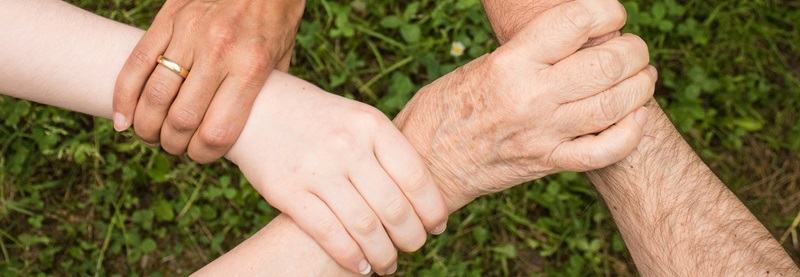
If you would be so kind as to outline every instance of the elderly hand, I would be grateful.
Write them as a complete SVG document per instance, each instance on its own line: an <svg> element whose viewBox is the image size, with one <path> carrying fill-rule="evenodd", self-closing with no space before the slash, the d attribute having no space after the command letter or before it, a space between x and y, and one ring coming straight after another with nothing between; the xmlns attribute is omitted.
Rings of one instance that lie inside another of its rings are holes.
<svg viewBox="0 0 800 277"><path fill-rule="evenodd" d="M121 71L116 84L113 104L115 129L119 131L127 129L133 124L137 135L150 144L160 143L165 150L172 154L181 154L187 151L190 158L201 163L211 162L224 155L237 139L247 119L256 96L270 72L275 68L284 71L288 70L295 34L305 5L304 1L287 0L267 1L245 0L168 0L155 19L151 27L135 48ZM185 78L156 63L161 55L189 72Z"/></svg>
<svg viewBox="0 0 800 277"><path fill-rule="evenodd" d="M633 34L616 37L600 45L580 50L591 37L599 37L619 30L625 23L625 10L616 0L579 0L563 4L541 13L516 36L493 53L480 58L429 85L417 94L401 113L395 122L427 161L449 203L451 212L479 196L508 188L518 183L535 179L560 171L585 171L609 165L625 157L634 150L640 140L647 114L642 106L652 97L657 76L655 69L648 65L649 55L646 44Z"/></svg>

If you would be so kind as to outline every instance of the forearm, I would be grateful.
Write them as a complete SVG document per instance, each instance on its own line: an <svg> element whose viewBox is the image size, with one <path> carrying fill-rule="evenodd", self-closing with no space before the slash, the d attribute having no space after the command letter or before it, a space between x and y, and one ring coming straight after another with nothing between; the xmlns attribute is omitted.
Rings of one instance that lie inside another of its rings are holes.
<svg viewBox="0 0 800 277"><path fill-rule="evenodd" d="M651 119L645 130L645 137L635 152L625 160L604 169L589 172L588 176L607 203L639 270L644 276L685 275L718 276L741 275L749 276L779 274L794 276L800 274L790 258L768 231L698 157L684 140L655 102L651 101L649 108Z"/></svg>
<svg viewBox="0 0 800 277"><path fill-rule="evenodd" d="M78 9L60 1L23 1L9 0L0 2L0 29L6 39L0 41L0 58L6 66L0 67L0 92L11 96L110 119L114 81L129 53L143 33L141 30L106 19ZM216 276L221 275L320 276L352 274L337 265L326 253L287 216L281 215L245 242L198 273ZM253 119L270 107L271 93L288 91L303 86L314 89L311 85L283 73L275 72L270 76L254 106L250 122L264 119ZM232 151L244 152L248 149L236 147Z"/></svg>
<svg viewBox="0 0 800 277"><path fill-rule="evenodd" d="M796 266L770 234L735 196L694 153L653 99L649 105L650 119L645 130L645 137L634 154L624 161L603 169L589 172L588 175L606 201L629 248L642 275L704 275L721 276L733 274L762 275L781 274L792 276L798 274ZM510 39L537 14L566 0L533 0L521 1L483 0L493 27L501 43Z"/></svg>
<svg viewBox="0 0 800 277"><path fill-rule="evenodd" d="M94 15L60 1L22 1L6 0L0 3L3 7L0 11L0 21L3 37L0 41L0 59L4 64L0 69L0 92L15 97L106 118L111 117L111 100L115 79L127 56L142 34L140 30Z"/></svg>
<svg viewBox="0 0 800 277"><path fill-rule="evenodd" d="M342 268L329 256L323 250L313 239L304 232L286 215L282 214L275 218L266 226L238 246L195 273L196 276L354 276L354 274Z"/></svg>
<svg viewBox="0 0 800 277"><path fill-rule="evenodd" d="M533 19L538 14L550 8L562 3L570 1L571 0L482 0L483 5L496 36L502 45L509 40Z"/></svg>

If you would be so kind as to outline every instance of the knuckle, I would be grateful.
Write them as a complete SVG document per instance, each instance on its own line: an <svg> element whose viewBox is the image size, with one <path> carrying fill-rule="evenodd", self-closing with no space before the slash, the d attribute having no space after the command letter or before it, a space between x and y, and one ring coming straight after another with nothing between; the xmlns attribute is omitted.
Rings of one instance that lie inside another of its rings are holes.
<svg viewBox="0 0 800 277"><path fill-rule="evenodd" d="M386 116L382 112L371 106L363 104L365 105L358 105L356 109L357 112L354 119L359 125L367 130L377 130L381 128L386 126L390 122Z"/></svg>
<svg viewBox="0 0 800 277"><path fill-rule="evenodd" d="M445 222L448 218L447 206L444 202L440 202L432 208L425 211L424 211L427 215L428 217L432 219L433 223L436 224L441 222ZM433 227L435 226L430 226Z"/></svg>
<svg viewBox="0 0 800 277"><path fill-rule="evenodd" d="M143 94L144 101L149 104L156 106L165 106L169 105L172 101L172 93L166 83L160 78L156 77L148 81L145 87Z"/></svg>
<svg viewBox="0 0 800 277"><path fill-rule="evenodd" d="M637 35L630 34L632 35L627 35L632 41L633 46L634 48L633 50L639 53L643 53L643 59L645 59L645 63L649 63L650 62L650 58L649 47L645 41L640 37Z"/></svg>
<svg viewBox="0 0 800 277"><path fill-rule="evenodd" d="M619 59L618 51L610 49L597 49L597 51L593 51L595 57L592 57L595 69L594 71L595 76L600 84L604 86L609 86L615 84L621 78L624 73L624 68Z"/></svg>
<svg viewBox="0 0 800 277"><path fill-rule="evenodd" d="M410 212L410 206L404 199L400 198L394 198L389 200L384 209L383 213L388 225L396 226L400 225L406 221Z"/></svg>
<svg viewBox="0 0 800 277"><path fill-rule="evenodd" d="M406 176L405 180L409 181L403 185L405 193L410 196L416 195L420 192L423 192L430 183L428 181L426 169L421 165L417 166L410 166L406 171Z"/></svg>
<svg viewBox="0 0 800 277"><path fill-rule="evenodd" d="M185 151L185 147L180 145L179 145L172 140L164 139L162 139L161 147L168 153L172 155L182 155Z"/></svg>
<svg viewBox="0 0 800 277"><path fill-rule="evenodd" d="M212 149L226 149L232 145L235 141L237 137L236 136L232 126L228 125L223 125L214 124L207 126L205 126L198 131L199 139L202 144Z"/></svg>
<svg viewBox="0 0 800 277"><path fill-rule="evenodd" d="M208 29L207 37L214 47L215 49L220 50L224 49L228 47L238 39L237 30L236 26L234 22L226 21L217 21L212 23Z"/></svg>
<svg viewBox="0 0 800 277"><path fill-rule="evenodd" d="M639 85L635 85L636 91L631 92L637 96L636 99L648 100L654 95L655 89L655 84L656 80L649 76L649 74L644 72L642 74L647 75L637 81Z"/></svg>
<svg viewBox="0 0 800 277"><path fill-rule="evenodd" d="M627 12L624 6L621 2L616 0L611 0L613 1L607 1L610 3L606 4L610 7L611 7L611 11L609 14L611 17L615 22L619 22L619 26L620 28L626 24L627 18Z"/></svg>
<svg viewBox="0 0 800 277"><path fill-rule="evenodd" d="M590 152L584 149L581 149L574 152L567 156L567 158L562 165L562 169L563 168L569 171L582 172L591 170L597 168L596 156ZM596 151L595 149L590 151Z"/></svg>
<svg viewBox="0 0 800 277"><path fill-rule="evenodd" d="M353 130L345 129L339 129L328 132L330 133L327 136L327 141L329 148L333 151L343 153L350 153L358 147L357 136L351 132Z"/></svg>
<svg viewBox="0 0 800 277"><path fill-rule="evenodd" d="M580 168L576 171L586 171L595 169L600 167L597 155L587 151L583 155L579 162L580 166ZM603 151L601 150L594 150L597 151Z"/></svg>
<svg viewBox="0 0 800 277"><path fill-rule="evenodd" d="M416 251L422 247L425 244L427 236L423 233L416 233L407 244L398 244L398 249L399 249L404 252L412 252Z"/></svg>
<svg viewBox="0 0 800 277"><path fill-rule="evenodd" d="M562 5L562 18L572 27L577 30L581 30L586 29L590 27L594 21L594 14L591 8L587 7L586 5L581 2L573 2Z"/></svg>
<svg viewBox="0 0 800 277"><path fill-rule="evenodd" d="M618 120L621 112L619 106L620 106L616 99L612 96L610 96L608 91L602 93L598 96L599 104L597 109L597 113L594 118L596 119L600 119L600 123L605 127Z"/></svg>
<svg viewBox="0 0 800 277"><path fill-rule="evenodd" d="M238 74L241 74L246 82L244 85L246 89L260 89L263 84L263 80L265 80L270 72L269 71L273 69L272 59L266 55L262 54L256 54L254 53L247 59L245 63L237 67Z"/></svg>
<svg viewBox="0 0 800 277"><path fill-rule="evenodd" d="M132 66L137 69L142 69L151 68L156 62L154 57L150 57L147 53L141 46L137 46L133 51L130 56L129 60Z"/></svg>
<svg viewBox="0 0 800 277"><path fill-rule="evenodd" d="M210 163L223 156L226 153L219 152L218 150L208 149L201 149L193 148L191 142L186 152L189 158L194 161L200 164L205 164Z"/></svg>
<svg viewBox="0 0 800 277"><path fill-rule="evenodd" d="M133 128L136 135L143 141L151 144L156 143L160 140L158 140L159 127L155 126L148 126L152 124L145 124L142 123L138 124L134 124Z"/></svg>
<svg viewBox="0 0 800 277"><path fill-rule="evenodd" d="M347 253L352 251L343 243L337 243L337 235L342 231L341 226L336 220L324 217L319 217L317 220L313 221L312 226L310 226L311 236L318 240L322 245L336 246L337 249L339 253Z"/></svg>
<svg viewBox="0 0 800 277"><path fill-rule="evenodd" d="M176 131L180 133L192 132L198 128L202 120L202 117L197 111L183 107L174 107L169 113L166 120L169 125Z"/></svg>
<svg viewBox="0 0 800 277"><path fill-rule="evenodd" d="M354 226L356 232L363 235L370 234L376 231L381 226L380 222L373 214L363 213L355 218L358 218Z"/></svg>
<svg viewBox="0 0 800 277"><path fill-rule="evenodd" d="M376 261L371 261L371 264L375 267L376 271L379 271L384 272L388 270L393 265L397 258L397 252L393 250L388 250L386 254L379 257L381 259Z"/></svg>

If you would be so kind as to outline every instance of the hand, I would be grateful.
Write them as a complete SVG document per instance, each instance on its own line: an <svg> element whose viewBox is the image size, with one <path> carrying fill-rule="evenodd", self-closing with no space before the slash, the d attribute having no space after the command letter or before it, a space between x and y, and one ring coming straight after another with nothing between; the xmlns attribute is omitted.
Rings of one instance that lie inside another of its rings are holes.
<svg viewBox="0 0 800 277"><path fill-rule="evenodd" d="M270 78L258 100L259 109L254 109L247 126L227 157L239 166L245 176L270 204L289 215L304 230L310 235L342 266L356 273L362 272L367 265L364 255L375 271L381 274L393 273L397 266L395 262L397 255L393 243L402 251L415 251L425 243L427 230L436 234L444 231L447 212L445 203L421 157L385 115L370 106L327 93L296 78Z"/></svg>
<svg viewBox="0 0 800 277"><path fill-rule="evenodd" d="M187 151L190 158L201 163L211 162L225 154L238 137L247 119L256 96L270 72L275 68L284 71L288 70L295 35L304 7L304 1L287 0L267 1L245 0L169 0L156 17L151 27L136 46L121 71L116 84L113 104L115 129L119 131L127 129L133 124L137 135L150 144L160 143L167 152L178 155ZM190 71L186 79L155 62L160 54Z"/></svg>
<svg viewBox="0 0 800 277"><path fill-rule="evenodd" d="M453 211L479 196L560 171L584 171L603 167L622 159L632 152L642 137L642 130L647 114L643 107L653 94L657 72L649 65L649 54L646 44L638 37L626 34L594 47L579 50L592 37L599 37L620 29L625 21L625 9L615 0L578 0L555 7L540 14L516 36L492 54L480 58L429 85L417 94L394 121L427 161Z"/></svg>

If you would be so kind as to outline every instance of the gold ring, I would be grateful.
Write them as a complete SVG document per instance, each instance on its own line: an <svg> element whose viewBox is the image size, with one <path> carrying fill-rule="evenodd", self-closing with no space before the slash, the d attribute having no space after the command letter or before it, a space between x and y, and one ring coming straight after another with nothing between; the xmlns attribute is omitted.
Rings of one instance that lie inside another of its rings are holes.
<svg viewBox="0 0 800 277"><path fill-rule="evenodd" d="M185 69L176 63L161 55L157 58L157 63L158 63L164 66L174 72L180 76L184 79L188 77L189 71Z"/></svg>

